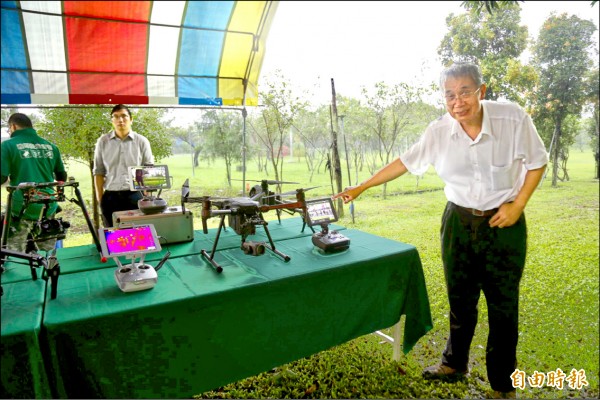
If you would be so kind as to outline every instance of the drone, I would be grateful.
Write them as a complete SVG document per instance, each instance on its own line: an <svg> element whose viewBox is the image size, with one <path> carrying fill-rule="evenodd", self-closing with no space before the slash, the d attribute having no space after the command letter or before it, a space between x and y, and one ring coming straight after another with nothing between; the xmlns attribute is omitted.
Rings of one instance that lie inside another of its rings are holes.
<svg viewBox="0 0 600 400"><path fill-rule="evenodd" d="M295 193L296 201L277 204L270 204L263 191L250 197L217 198L208 196L190 197L189 180L187 178L182 187L181 199L183 211L185 203L201 203L202 207L201 215L203 232L208 234L207 221L211 217L220 216L220 221L214 244L210 254L205 250L201 249L201 254L212 266L216 272L221 273L223 269L214 259L221 231L224 229L225 217L228 216L228 224L241 238L241 248L247 255L259 256L265 253L266 248L287 262L292 258L277 250L267 227L268 223L263 217L263 213L272 210L279 210L290 209L296 211L300 210L306 216L306 210L305 191L310 189L297 189L293 192L283 193L278 196L283 196ZM247 237L256 233L256 225L263 226L269 243L253 241L246 241Z"/></svg>
<svg viewBox="0 0 600 400"><path fill-rule="evenodd" d="M248 180L255 182L260 182L260 185L255 185L248 191L248 197L255 198L263 205L290 204L290 202L282 198L287 195L296 193L294 191L277 194L269 190L268 185L278 184L299 184L296 182L290 182L264 179L262 180ZM285 207L276 209L278 221L281 224L281 211L291 215L298 213L300 214L303 222L301 232L304 232L305 227L307 226L306 222L305 213L301 208L291 208ZM303 190L306 191L321 187L322 186L312 186ZM311 230L315 232L314 228L310 225L308 225Z"/></svg>
<svg viewBox="0 0 600 400"><path fill-rule="evenodd" d="M80 207L85 219L98 253L102 253L100 243L88 213L77 182L73 178L69 178L68 182L45 182L41 183L29 182L23 182L15 186L6 186L7 192L6 216L10 216L11 212L14 192L20 190L23 194L23 203L18 218L22 217L29 204L44 204L41 218L35 223L27 241L25 252L11 250L7 248L8 234L10 230L11 217L5 218L1 237L0 256L0 274L5 271L4 264L9 257L23 259L28 261L33 281L38 279L35 268L43 267L42 272L42 279L46 280L50 279L51 287L51 299L55 299L57 295L57 286L60 273L60 266L56 257L56 249L54 249L45 257L35 253L35 242L44 241L50 239L65 239L70 223L60 218L49 218L47 214L49 204L66 201L65 187L71 187L74 191L77 198L67 199ZM107 261L102 257L101 262Z"/></svg>
<svg viewBox="0 0 600 400"><path fill-rule="evenodd" d="M283 204L284 202L281 197L281 195L269 190L269 185L296 184L300 184L297 182L292 182L273 180L264 179L262 180L245 180L252 182L260 182L260 185L255 185L250 189L248 193L248 197L253 198L257 198L261 205L268 205ZM276 209L277 216L279 224L281 222L281 211L286 211L288 210ZM237 179L231 179L233 180L240 181Z"/></svg>

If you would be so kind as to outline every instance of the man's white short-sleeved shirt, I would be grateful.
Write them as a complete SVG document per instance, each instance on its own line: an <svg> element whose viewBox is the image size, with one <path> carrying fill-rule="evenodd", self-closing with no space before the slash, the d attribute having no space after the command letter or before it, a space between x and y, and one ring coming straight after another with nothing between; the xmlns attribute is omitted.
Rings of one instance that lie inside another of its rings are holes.
<svg viewBox="0 0 600 400"><path fill-rule="evenodd" d="M445 194L448 200L460 206L482 210L492 209L515 199L523 184L527 170L541 168L548 163L548 153L530 117L522 108L515 104L490 101L482 101L483 113L482 131L473 141L468 136L459 123L447 113L429 125L417 143L399 157L411 174L422 175L432 165L445 184Z"/></svg>

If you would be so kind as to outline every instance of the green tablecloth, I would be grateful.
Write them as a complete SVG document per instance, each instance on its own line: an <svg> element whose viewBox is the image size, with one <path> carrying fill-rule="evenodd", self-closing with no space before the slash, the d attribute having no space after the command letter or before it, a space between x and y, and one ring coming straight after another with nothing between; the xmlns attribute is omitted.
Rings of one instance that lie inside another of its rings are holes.
<svg viewBox="0 0 600 400"><path fill-rule="evenodd" d="M43 310L45 286L46 282L40 279L33 281L29 275L29 280L14 283L2 284L3 292L1 299L1 340L0 344L1 358L1 379L0 398L50 398L51 394L44 365L39 339Z"/></svg>
<svg viewBox="0 0 600 400"><path fill-rule="evenodd" d="M28 281L32 281L32 276L31 269L27 261L20 259L15 260L7 262L3 265L5 269L0 276L1 281L2 285L19 282ZM35 268L36 274L39 280L42 275L42 268Z"/></svg>
<svg viewBox="0 0 600 400"><path fill-rule="evenodd" d="M404 352L408 351L432 326L426 289L418 252L414 247L355 230L342 231L352 240L350 250L324 256L311 245L309 228L306 236L277 240L276 248L292 258L287 264L269 252L259 257L248 256L236 247L219 251L215 258L225 270L219 275L195 252L170 259L158 273L159 281L154 289L142 292L122 293L114 282L112 267L62 275L59 281L58 299L52 300L47 296L43 323L49 348L49 360L51 379L58 397L89 398L95 397L122 398L188 397L318 352L365 334L393 325L405 313Z"/></svg>

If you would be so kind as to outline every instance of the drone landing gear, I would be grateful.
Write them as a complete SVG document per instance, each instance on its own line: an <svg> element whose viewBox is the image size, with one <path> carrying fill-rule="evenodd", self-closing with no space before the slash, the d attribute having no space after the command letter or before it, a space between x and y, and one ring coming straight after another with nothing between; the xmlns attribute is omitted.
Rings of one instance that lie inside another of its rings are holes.
<svg viewBox="0 0 600 400"><path fill-rule="evenodd" d="M291 259L289 256L277 250L276 249L273 241L269 231L267 227L267 223L265 222L263 226L264 228L270 244L265 244L264 246L280 257L286 262L290 261Z"/></svg>
<svg viewBox="0 0 600 400"><path fill-rule="evenodd" d="M37 268L42 267L42 280L50 280L51 299L56 299L57 295L58 281L60 274L60 266L55 255L56 249L53 249L51 253L46 258L36 253L25 253L4 248L0 250L2 254L0 264L5 262L7 257L19 258L28 261L31 271L33 281L37 280L38 278L34 263L37 264ZM0 265L0 271L4 272L4 267Z"/></svg>
<svg viewBox="0 0 600 400"><path fill-rule="evenodd" d="M264 254L264 249L267 248L286 262L292 260L289 256L277 250L267 227L267 221L262 221L265 223L258 223L264 227L269 243L245 241L247 235L242 235L242 243L241 248L247 254L256 256ZM224 230L224 225L225 214L222 214L220 220L219 227L216 235L214 244L210 254L206 250L202 249L201 254L211 265L217 273L221 273L223 270L222 266L215 261L214 257L221 231Z"/></svg>

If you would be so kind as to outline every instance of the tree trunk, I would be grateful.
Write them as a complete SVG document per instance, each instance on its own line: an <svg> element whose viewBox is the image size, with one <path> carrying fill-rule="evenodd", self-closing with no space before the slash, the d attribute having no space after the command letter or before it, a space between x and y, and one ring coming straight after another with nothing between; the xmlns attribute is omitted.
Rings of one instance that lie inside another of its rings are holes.
<svg viewBox="0 0 600 400"><path fill-rule="evenodd" d="M600 151L599 153L597 149L594 153L594 155L596 159L596 179L599 179L600 177Z"/></svg>
<svg viewBox="0 0 600 400"><path fill-rule="evenodd" d="M562 178L561 181L569 181L570 179L568 174L567 165L568 160L569 156L568 148L564 150L566 151L561 151L560 156L561 160L560 162L560 166L562 174Z"/></svg>
<svg viewBox="0 0 600 400"><path fill-rule="evenodd" d="M228 156L224 156L224 158L226 166L226 175L229 188L233 187L232 186L231 181L231 169L232 161Z"/></svg>
<svg viewBox="0 0 600 400"><path fill-rule="evenodd" d="M600 179L600 144L599 140L600 136L600 121L597 103L594 109L593 118L594 120L595 130L592 136L593 141L596 145L596 147L593 151L595 159L595 179ZM593 137L595 133L595 138Z"/></svg>
<svg viewBox="0 0 600 400"><path fill-rule="evenodd" d="M557 187L558 174L559 160L560 141L561 129L561 125L558 121L555 126L555 130L553 136L554 145L551 157L553 161L553 166L552 187Z"/></svg>
<svg viewBox="0 0 600 400"><path fill-rule="evenodd" d="M199 155L201 154L201 150L200 148L196 148L195 150L194 148L194 157L193 159L194 167L198 167L199 165Z"/></svg>

